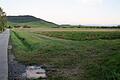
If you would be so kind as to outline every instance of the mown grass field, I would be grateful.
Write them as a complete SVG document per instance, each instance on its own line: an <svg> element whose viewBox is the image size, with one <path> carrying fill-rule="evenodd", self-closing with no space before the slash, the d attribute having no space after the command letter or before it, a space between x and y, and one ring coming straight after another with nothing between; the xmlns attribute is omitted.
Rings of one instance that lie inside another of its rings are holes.
<svg viewBox="0 0 120 80"><path fill-rule="evenodd" d="M23 29L15 30L17 29L12 30L11 35L12 43L14 48L13 49L15 55L17 60L25 64L40 64L44 65L47 69L51 69L48 72L48 80L120 80L120 34L120 30L112 29L114 30L108 29L69 29L71 28L65 29L54 28L48 29L44 29L40 28L42 29ZM52 72L51 70L55 69Z"/></svg>
<svg viewBox="0 0 120 80"><path fill-rule="evenodd" d="M19 23L12 22L8 22L8 25L13 26L18 26L16 25L22 26L26 25L31 27L34 28L50 28L58 26L53 24L52 24L45 22L47 23L40 21L42 22L38 21L33 21L31 22Z"/></svg>

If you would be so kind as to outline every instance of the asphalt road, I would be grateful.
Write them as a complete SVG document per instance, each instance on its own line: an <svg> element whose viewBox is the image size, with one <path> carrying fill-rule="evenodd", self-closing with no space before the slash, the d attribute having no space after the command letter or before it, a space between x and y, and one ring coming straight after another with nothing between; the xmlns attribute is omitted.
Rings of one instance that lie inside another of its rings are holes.
<svg viewBox="0 0 120 80"><path fill-rule="evenodd" d="M7 52L9 39L10 31L8 28L7 30L6 30L2 33L0 33L0 80L8 80L8 56Z"/></svg>

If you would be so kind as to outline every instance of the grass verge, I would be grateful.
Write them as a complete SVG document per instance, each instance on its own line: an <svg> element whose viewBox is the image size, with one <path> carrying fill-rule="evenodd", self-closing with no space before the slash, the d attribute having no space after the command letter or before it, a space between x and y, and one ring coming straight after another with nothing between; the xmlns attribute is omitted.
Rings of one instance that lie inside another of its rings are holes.
<svg viewBox="0 0 120 80"><path fill-rule="evenodd" d="M119 32L83 32L58 32L38 32L41 34L36 34L36 32L32 32L27 30L14 30L11 34L12 42L14 49L15 55L17 60L26 64L41 64L47 67L45 68L51 71L48 71L48 79L51 80L119 80L120 78L120 68L119 70L120 64L120 39ZM85 39L87 35L98 35L93 39ZM65 37L61 39L59 38L62 38L57 36L62 35ZM106 38L102 38L98 36L101 36ZM107 38L104 36L110 37L111 38ZM53 34L52 35L52 36L49 35ZM83 38L82 40L80 39Z"/></svg>

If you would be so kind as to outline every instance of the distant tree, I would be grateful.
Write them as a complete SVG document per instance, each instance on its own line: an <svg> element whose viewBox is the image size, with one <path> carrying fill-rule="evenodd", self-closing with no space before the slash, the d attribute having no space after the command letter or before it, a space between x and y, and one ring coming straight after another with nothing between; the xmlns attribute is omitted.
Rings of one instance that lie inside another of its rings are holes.
<svg viewBox="0 0 120 80"><path fill-rule="evenodd" d="M7 24L6 13L4 12L3 11L1 7L0 8L0 31L4 31L5 27L6 29Z"/></svg>
<svg viewBox="0 0 120 80"><path fill-rule="evenodd" d="M117 26L120 28L120 25Z"/></svg>
<svg viewBox="0 0 120 80"><path fill-rule="evenodd" d="M15 26L13 27L15 28L20 28L22 26L17 25Z"/></svg>
<svg viewBox="0 0 120 80"><path fill-rule="evenodd" d="M30 26L26 25L24 25L23 28L32 28Z"/></svg>

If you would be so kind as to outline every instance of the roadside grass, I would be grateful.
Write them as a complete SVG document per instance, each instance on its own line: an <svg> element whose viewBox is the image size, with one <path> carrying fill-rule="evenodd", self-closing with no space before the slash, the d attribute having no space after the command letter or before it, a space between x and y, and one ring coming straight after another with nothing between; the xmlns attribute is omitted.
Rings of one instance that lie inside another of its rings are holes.
<svg viewBox="0 0 120 80"><path fill-rule="evenodd" d="M25 64L30 64L28 65L35 64L41 64L45 66L48 71L48 80L119 80L120 78L120 34L119 30L118 32L87 32L89 31L83 32L76 32L72 31L67 32L63 31L38 31L25 29L23 30L14 30L11 32L11 36L13 47L14 47L13 50L17 60ZM95 37L93 38L86 39L87 36L91 37L91 35ZM58 37L62 35L64 37L60 38L62 37ZM36 79L39 80L41 79Z"/></svg>

